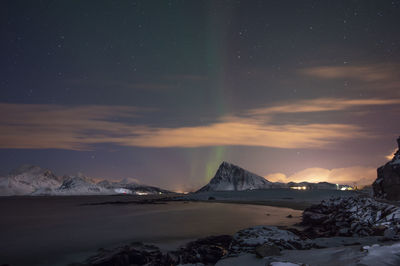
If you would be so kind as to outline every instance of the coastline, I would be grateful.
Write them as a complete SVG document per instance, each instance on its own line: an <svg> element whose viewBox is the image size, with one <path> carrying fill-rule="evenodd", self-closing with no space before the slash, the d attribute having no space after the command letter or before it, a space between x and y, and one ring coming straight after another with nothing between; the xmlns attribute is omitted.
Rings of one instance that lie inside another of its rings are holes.
<svg viewBox="0 0 400 266"><path fill-rule="evenodd" d="M107 248L127 244L136 241L147 243L163 244L167 249L172 243L175 247L179 244L211 235L228 234L233 234L240 229L261 224L277 225L278 224L291 225L300 221L300 211L268 206L219 203L168 201L164 204L154 204L132 203L133 197L116 197L27 197L1 198L0 203L0 209L4 214L0 222L0 234L3 240L0 244L0 262L12 265L66 265L58 262L73 262L76 255L83 259L96 252L100 248ZM111 201L124 201L129 203L115 204L97 204ZM286 218L290 213L295 218ZM88 206L87 203L96 203ZM18 217L24 217L23 221Z"/></svg>
<svg viewBox="0 0 400 266"><path fill-rule="evenodd" d="M78 266L99 265L129 265L129 256L136 254L133 260L145 262L139 265L214 265L218 266L235 265L275 265L274 263L291 262L286 265L366 265L370 266L387 265L398 265L400 261L399 253L400 243L397 233L400 209L390 204L383 203L362 196L360 197L337 198L314 205L303 212L302 229L298 231L295 227L256 226L240 230L232 235L224 235L210 236L192 241L183 245L177 249L163 252L156 246L151 246L141 243L134 243L130 245L112 250L104 250L89 258L83 264L73 264ZM387 210L385 215L381 217L380 210ZM349 223L354 223L355 227L350 229ZM122 258L128 258L127 262Z"/></svg>

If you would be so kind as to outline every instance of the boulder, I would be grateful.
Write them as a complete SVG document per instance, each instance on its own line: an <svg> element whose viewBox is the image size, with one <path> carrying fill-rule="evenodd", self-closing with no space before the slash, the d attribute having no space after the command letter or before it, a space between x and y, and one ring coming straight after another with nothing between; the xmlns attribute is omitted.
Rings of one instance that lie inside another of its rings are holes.
<svg viewBox="0 0 400 266"><path fill-rule="evenodd" d="M214 264L224 256L228 255L228 251L232 241L232 236L226 235L222 235L218 236L211 236L194 241L187 244L175 253L179 258L179 262L182 264L190 264L199 263L210 264Z"/></svg>
<svg viewBox="0 0 400 266"><path fill-rule="evenodd" d="M373 184L373 191L375 197L389 200L400 200L400 136L397 140L398 146L399 147L392 160L377 169L377 178Z"/></svg>
<svg viewBox="0 0 400 266"><path fill-rule="evenodd" d="M255 248L255 253L258 257L263 258L267 256L277 256L281 255L280 248L274 244L265 243L265 244L259 246Z"/></svg>

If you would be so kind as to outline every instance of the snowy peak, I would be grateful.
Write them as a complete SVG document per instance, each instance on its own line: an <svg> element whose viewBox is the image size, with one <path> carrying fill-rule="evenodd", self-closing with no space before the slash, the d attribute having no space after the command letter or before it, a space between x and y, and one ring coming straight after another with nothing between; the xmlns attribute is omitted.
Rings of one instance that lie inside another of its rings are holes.
<svg viewBox="0 0 400 266"><path fill-rule="evenodd" d="M76 175L78 176L66 176L64 177L64 181L61 185L56 191L56 193L67 194L71 195L76 194L83 195L96 194L100 193L103 194L108 192L108 190L102 187L95 183L89 178L81 174Z"/></svg>
<svg viewBox="0 0 400 266"><path fill-rule="evenodd" d="M30 165L24 165L10 172L8 176L1 179L0 185L0 195L24 195L33 193L38 190L45 191L50 191L59 187L61 183L61 178L57 177L53 172L47 169L44 169L38 166Z"/></svg>
<svg viewBox="0 0 400 266"><path fill-rule="evenodd" d="M224 161L219 167L215 175L208 184L199 190L199 192L208 191L236 191L257 189L270 188L273 184L264 178L248 171L240 167L230 163Z"/></svg>
<svg viewBox="0 0 400 266"><path fill-rule="evenodd" d="M41 168L41 167L33 165L27 164L24 165L21 165L21 166L17 168L12 170L9 174L14 176L24 174L38 175L50 170Z"/></svg>
<svg viewBox="0 0 400 266"><path fill-rule="evenodd" d="M54 174L51 170L43 168L33 165L25 164L15 169L10 172L9 176L24 176L34 178L40 177L40 176L60 181L62 180Z"/></svg>
<svg viewBox="0 0 400 266"><path fill-rule="evenodd" d="M158 188L141 184L134 178L125 178L120 181L113 182L105 179L99 182L80 173L76 175L56 176L52 171L33 165L24 165L12 171L5 177L0 177L0 196L29 195L101 195L126 194L131 194L144 195L155 194L172 193L169 191Z"/></svg>
<svg viewBox="0 0 400 266"><path fill-rule="evenodd" d="M90 186L95 185L89 179L85 177L80 174L76 175L78 176L66 176L64 177L64 181L60 187L59 189L62 190L68 190L73 189Z"/></svg>

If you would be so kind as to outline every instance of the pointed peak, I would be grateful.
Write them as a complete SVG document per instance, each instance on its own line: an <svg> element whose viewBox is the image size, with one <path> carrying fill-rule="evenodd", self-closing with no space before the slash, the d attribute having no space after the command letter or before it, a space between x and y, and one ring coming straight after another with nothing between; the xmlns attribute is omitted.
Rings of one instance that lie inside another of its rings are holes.
<svg viewBox="0 0 400 266"><path fill-rule="evenodd" d="M227 168L225 167L231 168L233 167L240 168L240 167L229 162L225 161L224 161L220 164L219 168Z"/></svg>
<svg viewBox="0 0 400 266"><path fill-rule="evenodd" d="M35 165L29 164L24 164L15 169L11 171L10 170L10 175L20 175L26 173L34 174L38 175L48 171L48 172L52 172L50 170L41 168L41 167Z"/></svg>

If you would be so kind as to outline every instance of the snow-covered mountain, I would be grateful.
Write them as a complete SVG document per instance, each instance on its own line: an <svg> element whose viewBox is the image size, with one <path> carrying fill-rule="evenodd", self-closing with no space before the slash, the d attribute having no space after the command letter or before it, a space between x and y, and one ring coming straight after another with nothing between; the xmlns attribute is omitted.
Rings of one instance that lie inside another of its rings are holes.
<svg viewBox="0 0 400 266"><path fill-rule="evenodd" d="M128 194L136 194L140 195L147 194L152 194L171 193L170 191L162 189L157 187L149 186L137 183L138 182L132 182L126 179L124 179L118 182L111 182L107 180L102 181L96 184L99 186L103 188L110 189L119 193Z"/></svg>
<svg viewBox="0 0 400 266"><path fill-rule="evenodd" d="M27 195L37 196L38 195L100 195L123 194L131 194L144 195L151 194L172 193L169 191L151 186L144 185L137 182L133 182L128 179L123 179L120 181L113 181L104 180L97 182L93 179L81 174L70 176L64 176L60 177L55 175L52 171L31 165L24 165L15 170L11 171L9 175L5 177L0 177L0 196Z"/></svg>
<svg viewBox="0 0 400 266"><path fill-rule="evenodd" d="M236 191L260 189L283 188L310 189L330 189L335 190L344 188L345 189L350 187L346 185L339 185L326 182L313 183L307 182L302 182L298 183L294 182L285 183L277 182L271 182L266 179L265 178L250 172L238 166L224 161L219 167L215 175L210 182L199 190L196 192L215 191Z"/></svg>
<svg viewBox="0 0 400 266"><path fill-rule="evenodd" d="M0 177L0 195L4 196L13 195L25 195L33 193L39 190L46 191L51 191L58 188L62 183L62 178L58 177L50 170L41 168L37 166L29 165L24 165L12 171L8 176L4 177Z"/></svg>
<svg viewBox="0 0 400 266"><path fill-rule="evenodd" d="M213 191L236 191L258 189L263 189L272 188L280 185L275 183L271 182L264 178L248 171L240 167L233 164L227 162L223 162L219 167L215 175L208 184L201 188L198 192Z"/></svg>
<svg viewBox="0 0 400 266"><path fill-rule="evenodd" d="M102 187L95 183L95 181L81 174L74 176L65 176L63 182L60 187L55 190L53 194L57 194L60 195L64 194L69 195L82 195L105 194L115 194L113 190Z"/></svg>

